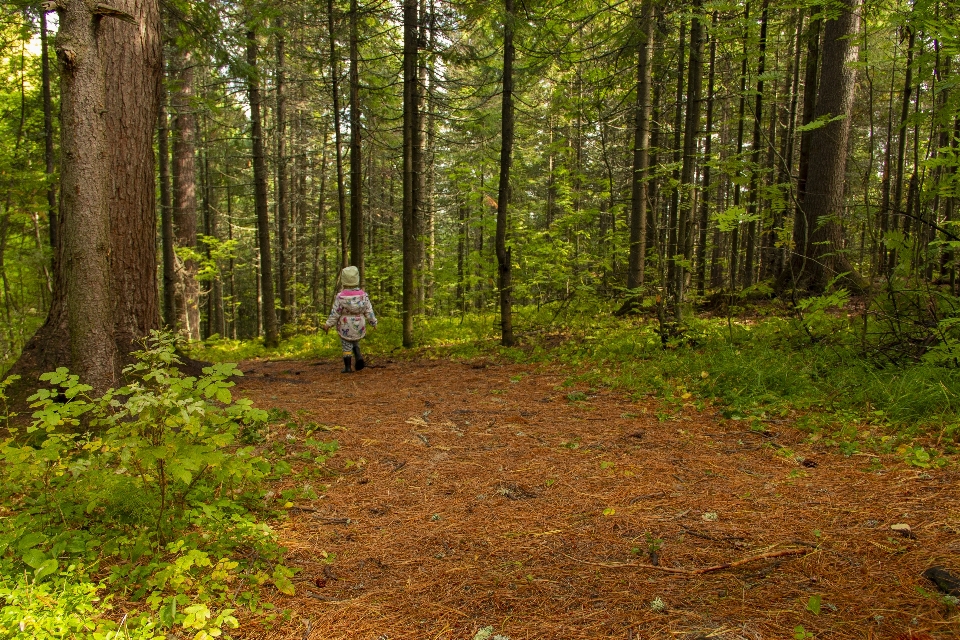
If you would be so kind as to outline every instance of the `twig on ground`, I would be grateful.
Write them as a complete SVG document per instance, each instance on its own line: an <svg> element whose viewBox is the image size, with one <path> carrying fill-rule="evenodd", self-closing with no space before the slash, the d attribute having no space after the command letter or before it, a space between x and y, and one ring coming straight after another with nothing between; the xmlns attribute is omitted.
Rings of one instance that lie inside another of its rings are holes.
<svg viewBox="0 0 960 640"><path fill-rule="evenodd" d="M742 559L737 561L696 569L682 569L642 563L598 563L579 559L562 552L559 552L566 557L579 563L606 568L637 568L657 570L665 572L686 575L701 575L711 572L738 567L750 563L761 560L777 558L786 556L801 555L808 553L808 549L788 549L779 551L766 553Z"/></svg>

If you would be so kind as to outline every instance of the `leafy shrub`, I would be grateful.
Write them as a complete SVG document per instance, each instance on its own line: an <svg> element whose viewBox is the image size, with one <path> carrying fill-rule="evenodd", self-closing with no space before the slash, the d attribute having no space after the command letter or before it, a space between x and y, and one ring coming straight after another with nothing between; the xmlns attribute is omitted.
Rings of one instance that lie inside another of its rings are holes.
<svg viewBox="0 0 960 640"><path fill-rule="evenodd" d="M146 638L165 629L182 628L199 638L216 636L237 623L227 598L254 610L260 608L259 588L268 583L284 593L293 593L292 571L279 563L283 551L270 527L257 519L265 481L290 468L284 461L272 465L254 446L242 444L241 435L258 430L268 417L248 400L233 398L231 377L241 375L234 364L218 364L205 368L199 378L181 374L173 337L157 333L124 371L128 384L97 398L89 397L90 388L63 368L40 377L52 386L38 390L31 398L32 422L23 433L14 428L0 444L0 498L10 514L0 520L0 577L0 598L7 603L0 616L0 625L26 620L25 637L71 637L110 638L115 628L101 618L108 598L97 604L98 590L123 591L127 599L146 601L152 618L136 618L136 633L127 618L124 634ZM54 597L58 605L45 614L29 608Z"/></svg>

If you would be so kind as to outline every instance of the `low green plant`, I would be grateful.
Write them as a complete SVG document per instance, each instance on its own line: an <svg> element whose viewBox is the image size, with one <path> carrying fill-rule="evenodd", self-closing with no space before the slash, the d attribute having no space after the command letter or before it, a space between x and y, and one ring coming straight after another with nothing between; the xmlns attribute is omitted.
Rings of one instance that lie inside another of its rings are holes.
<svg viewBox="0 0 960 640"><path fill-rule="evenodd" d="M237 624L234 613L237 606L257 610L263 608L260 590L269 584L284 593L293 594L292 570L282 566L282 550L272 529L262 519L264 482L290 471L286 462L268 460L243 436L266 422L267 414L247 400L232 397L233 377L241 374L234 364L217 364L204 368L201 377L186 376L180 372L174 338L156 332L123 373L128 384L95 398L90 388L64 368L40 377L50 385L31 396L32 421L25 429L9 428L9 436L0 443L0 496L10 515L0 520L0 599L7 601L3 612L22 611L21 620L34 620L48 637L109 638L117 630L106 617L111 593L122 592L127 600L144 602L146 613L125 619L123 630L131 638L160 637L168 630L180 629L196 638L216 637ZM40 601L57 592L57 618L65 635L57 636L42 616L23 608L30 598Z"/></svg>

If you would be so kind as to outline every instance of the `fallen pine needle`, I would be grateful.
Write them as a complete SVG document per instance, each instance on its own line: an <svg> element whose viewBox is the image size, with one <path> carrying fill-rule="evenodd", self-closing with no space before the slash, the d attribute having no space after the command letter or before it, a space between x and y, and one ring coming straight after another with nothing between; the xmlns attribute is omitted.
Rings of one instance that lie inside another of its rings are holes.
<svg viewBox="0 0 960 640"><path fill-rule="evenodd" d="M810 549L787 549L779 551L766 553L742 559L737 561L696 569L684 569L667 567L641 563L599 563L579 559L562 552L559 553L579 563L606 568L639 568L656 570L669 573L688 575L700 575L711 572L738 567L756 561L788 556L802 555L808 553Z"/></svg>

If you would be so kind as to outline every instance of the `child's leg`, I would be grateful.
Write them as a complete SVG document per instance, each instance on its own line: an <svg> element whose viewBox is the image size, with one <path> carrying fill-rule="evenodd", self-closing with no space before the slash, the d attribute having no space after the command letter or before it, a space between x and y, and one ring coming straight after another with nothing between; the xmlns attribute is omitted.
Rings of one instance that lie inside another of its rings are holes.
<svg viewBox="0 0 960 640"><path fill-rule="evenodd" d="M348 373L352 372L351 365L351 357L354 347L354 342L341 338L341 347L344 365L344 369L340 373Z"/></svg>
<svg viewBox="0 0 960 640"><path fill-rule="evenodd" d="M365 362L359 346L359 341L353 342L352 352L356 359L356 370L358 371L362 370L365 366Z"/></svg>

